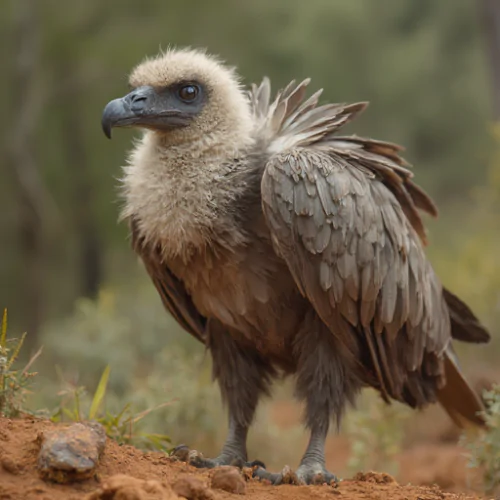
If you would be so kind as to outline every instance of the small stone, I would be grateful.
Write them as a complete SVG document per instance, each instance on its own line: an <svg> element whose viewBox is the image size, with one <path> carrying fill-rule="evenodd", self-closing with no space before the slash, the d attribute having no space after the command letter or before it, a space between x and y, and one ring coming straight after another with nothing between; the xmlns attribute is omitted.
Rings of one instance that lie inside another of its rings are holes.
<svg viewBox="0 0 500 500"><path fill-rule="evenodd" d="M0 464L3 469L7 472L14 475L18 475L20 471L20 469L18 465L9 457L2 457L0 460Z"/></svg>
<svg viewBox="0 0 500 500"><path fill-rule="evenodd" d="M42 433L39 438L41 445L38 460L38 466L39 472L43 479L49 480L60 483L85 480L93 476L106 442L106 437L104 429L101 425L95 422L78 423L65 427Z"/></svg>
<svg viewBox="0 0 500 500"><path fill-rule="evenodd" d="M224 466L215 469L211 478L211 487L215 489L220 489L232 493L243 495L246 491L246 484L241 474L236 467Z"/></svg>
<svg viewBox="0 0 500 500"><path fill-rule="evenodd" d="M191 477L186 476L178 479L172 486L173 491L179 496L187 499L188 500L214 500L215 496L213 492L203 484L201 480Z"/></svg>
<svg viewBox="0 0 500 500"><path fill-rule="evenodd" d="M143 480L120 474L107 478L102 484L100 488L86 496L84 500L178 500L177 496L168 484L155 480Z"/></svg>

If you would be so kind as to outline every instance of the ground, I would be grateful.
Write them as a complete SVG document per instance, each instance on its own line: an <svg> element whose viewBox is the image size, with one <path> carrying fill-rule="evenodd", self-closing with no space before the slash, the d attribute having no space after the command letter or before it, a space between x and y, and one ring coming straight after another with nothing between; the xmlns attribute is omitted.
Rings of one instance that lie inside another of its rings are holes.
<svg viewBox="0 0 500 500"><path fill-rule="evenodd" d="M162 453L146 453L129 446L120 446L108 440L95 477L84 482L62 485L46 482L39 477L36 466L39 443L37 435L55 425L47 421L28 418L17 420L0 419L0 500L78 500L82 499L123 500L178 499L169 487L181 478L199 479L201 489L190 500L220 500L235 498L237 494L210 487L214 471L197 470L183 463L173 462ZM346 500L371 499L417 500L452 499L476 499L481 498L467 489L465 463L462 451L454 444L443 442L410 447L400 458L399 485L390 475L378 473L359 474L352 479L343 480L337 488L326 486L284 486L273 487L250 480L246 483L245 497L249 500L304 500L312 498L329 499L337 496ZM328 465L346 459L347 444L343 438L333 438L328 443ZM110 490L106 493L99 489L107 486Z"/></svg>

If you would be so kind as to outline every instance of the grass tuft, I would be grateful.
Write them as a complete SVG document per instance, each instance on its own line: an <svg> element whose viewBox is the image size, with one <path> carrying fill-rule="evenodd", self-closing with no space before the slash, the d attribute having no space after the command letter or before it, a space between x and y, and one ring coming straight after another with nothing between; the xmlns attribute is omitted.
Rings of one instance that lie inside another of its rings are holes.
<svg viewBox="0 0 500 500"><path fill-rule="evenodd" d="M130 444L140 448L171 452L171 438L167 435L140 431L140 422L152 412L170 405L173 401L166 402L137 413L133 412L131 404L127 404L117 413L106 411L103 404L107 393L109 377L111 371L109 365L103 371L94 393L90 399L84 386L76 386L66 382L67 388L59 392L61 399L60 404L50 417L53 422L61 422L65 421L78 422L88 420L94 420L100 423L104 428L108 437L121 444ZM88 407L88 411L84 411L83 407Z"/></svg>
<svg viewBox="0 0 500 500"><path fill-rule="evenodd" d="M11 418L16 417L23 413L24 403L30 391L29 388L37 372L29 372L32 365L42 352L41 348L33 355L23 369L15 370L14 366L18 358L22 348L26 336L26 332L19 338L8 338L8 317L6 308L3 313L0 331L0 415Z"/></svg>
<svg viewBox="0 0 500 500"><path fill-rule="evenodd" d="M483 413L486 423L486 431L476 434L477 438L473 440L465 434L462 438L462 443L467 450L469 455L468 467L473 468L478 468L482 473L484 491L487 495L500 493L500 385L494 385L492 389L484 392L483 397L487 408Z"/></svg>
<svg viewBox="0 0 500 500"><path fill-rule="evenodd" d="M411 414L411 410L396 402L387 405L374 390L365 390L356 409L350 412L346 422L346 432L352 441L351 453L348 465L349 470L353 473L361 471L377 470L387 472L396 476L398 472L397 455L401 452L404 436L404 422Z"/></svg>

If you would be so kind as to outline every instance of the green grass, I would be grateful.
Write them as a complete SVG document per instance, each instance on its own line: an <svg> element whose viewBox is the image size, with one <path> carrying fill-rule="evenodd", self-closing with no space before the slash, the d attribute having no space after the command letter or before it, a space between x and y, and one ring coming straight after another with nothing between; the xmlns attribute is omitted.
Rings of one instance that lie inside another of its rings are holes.
<svg viewBox="0 0 500 500"><path fill-rule="evenodd" d="M470 437L464 436L462 442L467 450L469 455L468 467L473 468L479 468L482 472L484 490L488 495L500 493L500 385L496 385L490 390L484 392L483 396L487 409L483 413L486 423L486 431L480 433L473 441Z"/></svg>
<svg viewBox="0 0 500 500"><path fill-rule="evenodd" d="M412 414L411 410L396 401L389 405L385 403L376 391L369 389L364 391L357 404L357 408L350 411L346 419L345 431L351 440L352 446L348 467L351 473L373 470L387 472L396 476L398 472L397 456L402 448L404 437L404 423Z"/></svg>
<svg viewBox="0 0 500 500"><path fill-rule="evenodd" d="M33 379L36 373L29 370L41 353L41 349L34 355L22 369L13 369L21 351L26 336L26 332L18 338L9 338L7 333L8 325L8 320L7 311L5 308L2 318L0 334L0 415L11 418L19 416L22 412Z"/></svg>
<svg viewBox="0 0 500 500"><path fill-rule="evenodd" d="M51 416L52 422L62 422L66 421L75 422L95 420L103 426L108 437L121 444L130 444L143 449L152 449L160 451L170 452L171 446L171 441L168 435L142 431L140 424L144 418L154 411L172 404L172 402L166 402L140 412L134 412L131 404L126 404L118 412L114 413L106 410L104 403L106 396L111 367L107 366L103 372L93 395L88 397L86 389L82 386L73 386L67 383L67 389L60 392L61 402Z"/></svg>

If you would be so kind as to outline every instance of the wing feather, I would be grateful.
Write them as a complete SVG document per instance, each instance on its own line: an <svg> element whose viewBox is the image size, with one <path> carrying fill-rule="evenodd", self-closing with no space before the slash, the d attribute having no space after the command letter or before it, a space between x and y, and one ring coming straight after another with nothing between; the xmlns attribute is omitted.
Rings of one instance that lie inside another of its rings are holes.
<svg viewBox="0 0 500 500"><path fill-rule="evenodd" d="M415 407L436 399L448 401L441 393L436 396L436 390L444 387L452 337L471 342L488 342L489 334L465 304L441 286L424 253L427 237L419 210L437 217L437 208L429 196L414 183L410 165L399 155L403 148L393 143L352 136L338 136L337 131L366 108L367 103L318 105L321 90L302 102L309 79L297 85L293 81L270 102L270 83L266 78L258 88L254 86L251 95L252 109L260 124L260 133L270 158L266 165L261 185L263 208L276 252L286 261L300 292L308 298L323 321L351 352L358 352L360 345L366 348L368 378L381 392L385 400L392 396ZM446 411L455 411L470 419L463 408L452 408L451 402Z"/></svg>
<svg viewBox="0 0 500 500"><path fill-rule="evenodd" d="M262 182L263 209L269 225L277 251L287 262L302 291L334 334L348 345L354 340L363 345L370 358L370 370L377 378L378 387L382 393L401 400L406 397L417 405L425 404L420 395L429 395L429 390L415 390L415 385L433 377L438 378L444 373L439 364L443 362L443 353L451 340L449 316L439 282L425 256L420 236L390 187L379 177L372 177L359 170L355 159L342 157L335 148L318 150L312 147L298 148L272 156L267 165ZM336 314L340 314L348 327L336 332ZM281 183L286 186L287 195L283 197ZM399 355L400 351L408 352L408 355ZM291 181L293 195L289 193Z"/></svg>
<svg viewBox="0 0 500 500"><path fill-rule="evenodd" d="M153 282L159 294L164 306L171 314L181 327L202 343L206 343L205 329L206 325L206 318L199 313L185 289L183 285L162 261L160 253L153 247L145 242L144 238L140 235L135 220L131 218L130 225L132 244L133 249L141 258L149 275Z"/></svg>

